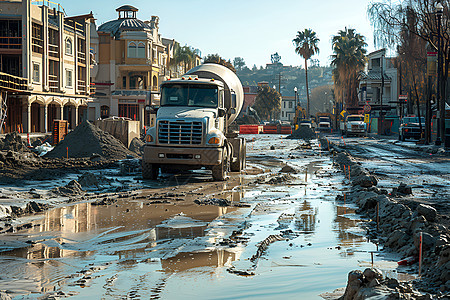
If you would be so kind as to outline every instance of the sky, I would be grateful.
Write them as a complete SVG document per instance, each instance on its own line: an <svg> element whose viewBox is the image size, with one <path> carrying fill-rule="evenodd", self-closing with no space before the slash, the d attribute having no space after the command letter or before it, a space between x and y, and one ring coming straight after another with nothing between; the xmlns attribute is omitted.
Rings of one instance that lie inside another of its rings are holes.
<svg viewBox="0 0 450 300"><path fill-rule="evenodd" d="M371 0L345 0L341 1L331 0L310 1L302 0L238 0L216 1L192 0L162 0L158 1L146 0L127 1L111 0L59 0L68 16L85 14L92 11L96 20L97 26L110 20L117 19L118 15L115 9L126 4L133 5L139 9L137 17L142 20L149 20L154 14L160 18L159 31L162 37L174 39L183 46L188 45L199 49L204 57L209 54L218 54L225 59L233 61L234 57L242 57L249 68L264 66L270 62L271 54L278 53L281 57L281 64L304 67L303 59L295 53L292 41L296 36L297 32L309 28L315 31L320 40L319 45L320 53L312 58L319 59L321 66L330 64L332 52L331 43L332 36L346 27L355 29L366 38L368 52L374 52L373 31L367 16L367 6Z"/></svg>

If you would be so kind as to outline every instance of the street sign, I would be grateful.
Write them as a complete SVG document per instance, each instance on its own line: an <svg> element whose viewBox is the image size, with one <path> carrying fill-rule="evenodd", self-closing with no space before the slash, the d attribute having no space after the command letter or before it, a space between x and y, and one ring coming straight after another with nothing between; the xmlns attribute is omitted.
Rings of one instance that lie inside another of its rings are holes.
<svg viewBox="0 0 450 300"><path fill-rule="evenodd" d="M344 110L342 110L340 114L344 119L347 112Z"/></svg>
<svg viewBox="0 0 450 300"><path fill-rule="evenodd" d="M399 95L399 102L403 102L401 103L406 102L407 102L408 96L406 95Z"/></svg>
<svg viewBox="0 0 450 300"><path fill-rule="evenodd" d="M365 114L364 117L364 123L365 123L369 124L370 120L370 115L369 114Z"/></svg>
<svg viewBox="0 0 450 300"><path fill-rule="evenodd" d="M365 113L369 113L371 110L371 106L368 104L367 104L363 106L363 110Z"/></svg>

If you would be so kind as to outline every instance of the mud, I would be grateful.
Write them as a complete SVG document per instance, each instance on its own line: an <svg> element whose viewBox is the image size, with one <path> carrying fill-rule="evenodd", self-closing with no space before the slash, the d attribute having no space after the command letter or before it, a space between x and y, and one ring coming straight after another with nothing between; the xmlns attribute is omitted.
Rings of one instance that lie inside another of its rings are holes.
<svg viewBox="0 0 450 300"><path fill-rule="evenodd" d="M442 221L448 219L447 208L440 211L429 205L420 204L420 200L414 201L413 188L402 182L389 193L386 189L376 187L379 180L365 168L361 167L359 158L352 156L345 151L346 147L332 145L339 154L335 158L335 164L340 167L348 181L353 187L350 192L337 197L337 201L345 201L356 204L359 208L358 212L366 215L371 221L366 224L369 238L379 244L400 254L408 266L408 272L421 273L421 278L405 285L399 284L393 287L387 283L378 282L374 284L367 281L356 271L350 272L346 293L342 299L364 299L377 294L382 290L385 297L391 296L400 290L404 297L410 297L410 299L423 299L421 294L417 290L434 295L440 299L450 296L450 271L445 264L450 261L450 236L448 228ZM419 239L423 239L423 246L419 247ZM420 257L424 257L423 262L418 263ZM408 201L402 201L403 197L408 197Z"/></svg>
<svg viewBox="0 0 450 300"><path fill-rule="evenodd" d="M384 278L376 278L382 287L388 287L394 277L400 285L391 289L406 294L401 278L412 267L398 268L395 254L381 251L382 238L373 235L373 215L369 215L369 222L362 221L356 211L373 213L377 203L383 203L380 217L383 231L388 232L389 217L401 221L403 207L389 199L387 190L380 188L380 178L353 158L339 158L351 165L350 177L373 176L377 181L367 188L352 184L347 173L337 171L331 164L338 158L326 154L317 141L287 140L283 137L261 136L248 149L248 170L232 174L227 182L212 182L210 174L204 171L173 175L164 174L156 181L143 181L132 171L121 180L136 184L136 188L123 191L113 191L119 175L119 166L115 164L116 178L110 183L103 177L105 172L79 173L62 186L82 192L63 197L67 201L75 199L74 204L59 207L15 220L10 220L12 230L0 236L0 273L0 290L8 289L8 296L59 297L75 296L79 298L149 298L177 299L181 293L185 299L246 298L292 298L315 299L320 294L340 288L331 299L335 299L343 295L348 271L357 268L362 271L369 267L379 268ZM433 210L421 206L416 217L433 216ZM36 194L47 202L50 198L43 192L27 191L23 198ZM371 281L370 274L362 278L361 291ZM299 172L279 173L286 164ZM6 202L14 199L13 191L8 191ZM191 289L201 283L202 289ZM399 229L402 224L396 224L393 229ZM371 241L365 238L367 230ZM102 185L110 187L102 191ZM422 221L415 224L421 228Z"/></svg>

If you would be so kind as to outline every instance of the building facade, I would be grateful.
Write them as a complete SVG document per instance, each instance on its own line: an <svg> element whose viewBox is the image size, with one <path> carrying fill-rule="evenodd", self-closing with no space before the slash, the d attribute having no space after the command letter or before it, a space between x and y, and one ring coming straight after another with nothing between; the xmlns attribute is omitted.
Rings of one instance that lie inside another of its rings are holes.
<svg viewBox="0 0 450 300"><path fill-rule="evenodd" d="M174 41L162 39L159 33L159 19L156 15L147 21L138 20L137 15L138 9L128 4L115 9L118 13L118 19L109 21L99 26L96 33L98 37L98 44L93 43L92 48L98 47L98 52L96 53L97 67L94 84L95 88L95 100L89 104L89 119L92 120L114 116L127 118L141 122L142 127L149 123L145 111L146 105L155 106L159 104L159 87L160 82L170 77L169 66L170 53L173 53Z"/></svg>
<svg viewBox="0 0 450 300"><path fill-rule="evenodd" d="M282 96L281 105L280 120L282 121L293 122L295 118L296 102L295 96Z"/></svg>
<svg viewBox="0 0 450 300"><path fill-rule="evenodd" d="M91 65L90 46L90 30L93 19L92 14L68 17L63 8L58 4L54 5L46 2L38 4L29 0L0 1L0 72L23 78L27 81L27 87L18 92L12 92L5 90L3 94L6 117L2 128L3 132L51 132L53 121L63 119L69 121L69 128L74 128L81 121L87 118L87 106L90 99L90 69Z"/></svg>
<svg viewBox="0 0 450 300"><path fill-rule="evenodd" d="M368 54L368 60L366 72L360 74L359 95L359 104L361 107L366 104L369 104L373 109L375 115L379 112L382 104L384 111L390 111L392 103L397 102L399 94L397 69L394 66L392 62L392 58L386 57L386 49L381 49L379 50Z"/></svg>

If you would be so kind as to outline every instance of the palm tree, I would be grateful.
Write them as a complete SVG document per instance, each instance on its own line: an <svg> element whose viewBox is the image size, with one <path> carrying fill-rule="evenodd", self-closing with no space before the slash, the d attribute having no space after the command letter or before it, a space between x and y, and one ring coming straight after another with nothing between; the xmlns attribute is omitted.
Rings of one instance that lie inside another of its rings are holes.
<svg viewBox="0 0 450 300"><path fill-rule="evenodd" d="M310 116L310 103L308 83L307 60L311 58L315 54L319 53L318 42L321 41L317 37L315 32L310 29L304 29L304 31L298 31L297 35L293 42L295 46L295 52L305 59L305 64L306 89L307 99L307 113L308 119Z"/></svg>
<svg viewBox="0 0 450 300"><path fill-rule="evenodd" d="M187 46L180 47L179 44L175 46L174 52L174 56L171 62L175 65L182 64L184 73L188 71L188 69L192 68L194 64L195 60L195 57L197 54L196 50L191 47L186 45Z"/></svg>
<svg viewBox="0 0 450 300"><path fill-rule="evenodd" d="M344 104L344 108L353 107L357 106L358 73L364 69L367 60L366 55L366 46L365 37L359 34L353 29L349 29L345 28L345 30L340 30L337 35L332 38L332 44L333 52L331 65L334 67L333 74L336 90L340 92L338 96Z"/></svg>

